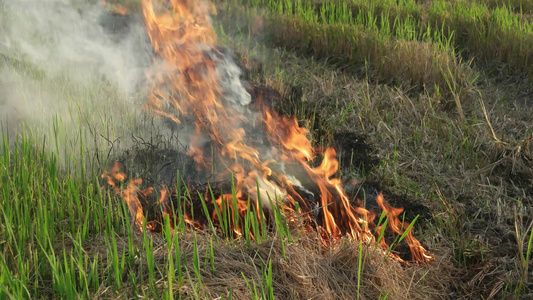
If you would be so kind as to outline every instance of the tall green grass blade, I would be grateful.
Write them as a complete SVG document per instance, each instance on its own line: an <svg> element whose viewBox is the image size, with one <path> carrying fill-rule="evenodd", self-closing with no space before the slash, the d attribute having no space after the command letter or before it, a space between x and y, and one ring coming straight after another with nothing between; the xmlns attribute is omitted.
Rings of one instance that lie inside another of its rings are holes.
<svg viewBox="0 0 533 300"><path fill-rule="evenodd" d="M411 231L419 216L420 215L416 215L415 217L408 226L400 237L398 241L398 243L401 243L403 240ZM403 222L402 223L403 225Z"/></svg>
<svg viewBox="0 0 533 300"><path fill-rule="evenodd" d="M198 191L197 192L200 199L205 216L208 222L208 224L212 232L216 240L217 238L217 231L211 218L211 215L207 207L207 205L203 195Z"/></svg>

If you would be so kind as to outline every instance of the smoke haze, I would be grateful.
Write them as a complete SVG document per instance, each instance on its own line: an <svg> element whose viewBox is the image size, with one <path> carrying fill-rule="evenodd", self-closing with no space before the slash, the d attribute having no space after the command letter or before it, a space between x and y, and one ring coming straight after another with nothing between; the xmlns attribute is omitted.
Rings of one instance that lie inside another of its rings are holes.
<svg viewBox="0 0 533 300"><path fill-rule="evenodd" d="M3 42L5 48L18 50L18 56L42 68L50 75L55 76L63 72L68 71L69 78L81 82L86 82L95 75L100 75L118 87L121 93L127 94L133 91L137 82L143 75L143 70L150 62L151 49L144 30L140 18L119 15L110 13L106 8L99 4L93 5L75 5L51 0L23 1L15 0L3 5L5 14L9 16L5 25L5 34Z"/></svg>
<svg viewBox="0 0 533 300"><path fill-rule="evenodd" d="M49 150L56 152L64 159L80 159L79 142L83 140L87 152L94 158L97 152L109 154L110 150L118 151L120 145L124 149L132 145L131 135L150 137L156 131L167 138L176 137L181 147L186 148L190 141L190 135L194 130L194 124L173 124L167 120L149 120L146 114L141 112L151 87L145 74L164 70L165 63L154 63L154 56L141 14L123 15L112 12L100 2L57 0L0 0L0 124L9 135L12 142L24 127L39 141L45 140ZM246 91L240 79L241 71L227 53L215 57L220 84L226 103L241 113L248 115L252 113L246 107L251 101L251 97ZM202 145L201 137L197 137L196 142ZM174 136L179 131L180 137Z"/></svg>
<svg viewBox="0 0 533 300"><path fill-rule="evenodd" d="M119 137L134 133L144 93L144 70L151 65L152 51L140 16L125 16L112 13L99 3L91 4L87 2L40 0L33 1L13 0L0 1L0 123L12 140L24 127L38 140L47 136L47 147L57 142L61 157L66 154L76 158L79 154L79 140L83 138L88 149L95 148L101 143L107 144Z"/></svg>

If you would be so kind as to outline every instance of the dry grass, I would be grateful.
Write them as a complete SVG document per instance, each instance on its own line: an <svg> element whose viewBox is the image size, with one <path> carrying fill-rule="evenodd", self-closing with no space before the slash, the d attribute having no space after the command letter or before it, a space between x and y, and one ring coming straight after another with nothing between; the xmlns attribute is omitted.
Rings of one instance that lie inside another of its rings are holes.
<svg viewBox="0 0 533 300"><path fill-rule="evenodd" d="M327 25L310 23L297 19L283 16L269 19L267 38L276 45L281 45L290 49L294 49L317 58L323 58L337 64L344 69L350 69L362 64L367 61L372 69L381 80L404 84L408 83L412 86L425 87L431 90L436 86L443 91L450 91L451 89L447 82L447 77L459 79L458 86L466 86L473 78L473 72L456 59L451 52L446 49L430 43L395 40L380 36L378 32L368 31L357 26L334 24Z"/></svg>
<svg viewBox="0 0 533 300"><path fill-rule="evenodd" d="M285 244L285 256L281 251L280 241L275 236L259 245L254 245L249 248L237 241L229 242L225 244L214 243L209 235L195 234L200 258L202 288L198 295L202 299L228 298L239 299L252 299L253 297L248 284L259 286L262 282L261 267L272 261L273 284L276 298L281 299L356 299L359 292L359 299L379 299L387 294L389 299L445 299L448 287L445 278L452 276L453 267L447 261L437 260L433 265L404 267L399 263L386 258L382 252L372 247L363 246L362 255L361 284L357 288L359 257L359 244L345 240L339 241L335 248L323 248L317 234L301 235L297 243ZM175 290L185 299L195 298L194 286L199 284L193 273L194 234L188 233L179 235L180 246L179 253L182 260L188 263L182 267L189 272L188 277L184 282L175 282ZM156 268L162 272L167 268L170 250L174 256L175 249L169 249L161 236L153 235ZM86 251L102 257L102 262L106 261L106 248L93 245L105 245L103 238L96 237L87 243ZM108 290L102 291L96 296L105 298L134 297L133 289L126 284L122 292ZM217 269L214 273L210 271L210 257L206 254L212 242L214 249L214 263ZM159 290L166 290L168 284L163 276L157 279ZM142 249L142 237L137 233L136 247ZM145 264L146 257L136 257L137 264ZM119 252L128 247L123 242L119 247ZM149 289L148 285L139 285L139 289ZM437 266L440 272L434 272ZM139 270L144 268L138 265Z"/></svg>
<svg viewBox="0 0 533 300"><path fill-rule="evenodd" d="M380 182L390 191L410 198L431 208L433 220L420 227L420 232L430 232L423 240L433 250L441 253L440 260L447 260L450 265L442 264L437 268L458 267L453 278L443 278L443 284L453 288L446 290L459 299L476 299L513 294L521 275L513 258L517 256L518 247L515 240L513 206L521 211L531 203L532 164L529 143L532 126L528 121L531 108L524 95L525 90L482 76L478 82L456 95L412 91L412 85L391 85L382 83L379 73L369 70L364 77L353 76L352 70L339 71L339 64L332 62L334 58L316 59L307 53L314 53L312 49L298 48L296 52L277 48L271 50L261 40L252 38L250 42L231 39L227 43L248 61L257 61L257 56L270 63L260 68L252 64L247 65L252 69L261 70L261 74L254 74L252 79L272 86L281 91L283 96L290 100L295 87L302 89L301 103L291 110L302 119L315 119L328 120L322 125L312 122L308 123L316 141L331 144L333 133L347 131L365 133L383 162L363 175L355 174L363 180ZM454 100L456 96L460 98L464 119L460 115Z"/></svg>

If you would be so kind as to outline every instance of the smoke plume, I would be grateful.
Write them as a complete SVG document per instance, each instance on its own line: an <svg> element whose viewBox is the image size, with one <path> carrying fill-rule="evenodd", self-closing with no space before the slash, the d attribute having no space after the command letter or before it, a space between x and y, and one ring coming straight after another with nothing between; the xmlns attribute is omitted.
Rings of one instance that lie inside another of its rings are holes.
<svg viewBox="0 0 533 300"><path fill-rule="evenodd" d="M152 62L152 51L140 16L131 16L114 13L99 2L91 4L87 1L18 0L0 1L0 123L12 140L25 128L38 140L46 140L48 147L72 158L79 158L79 145L82 138L87 151L104 151L114 146L110 144L118 138L130 135L140 128L138 124L141 98L144 91L144 71Z"/></svg>
<svg viewBox="0 0 533 300"><path fill-rule="evenodd" d="M140 14L120 14L96 0L92 5L89 1L27 0L0 1L0 91L0 123L12 138L21 133L23 127L32 132L37 140L46 139L46 144L61 155L79 159L79 141L83 139L87 151L106 153L111 149L117 150L116 140L125 148L131 144L130 135L152 135L154 130L154 120L146 121L146 114L141 111L151 87L145 75L165 66L154 62L154 54ZM241 71L227 54L222 54L216 61L220 84L225 99L238 111L244 112L251 99L239 79ZM173 136L178 128L181 133L179 144L187 147L193 129L192 124L177 124L156 120L155 126L158 133L168 137Z"/></svg>

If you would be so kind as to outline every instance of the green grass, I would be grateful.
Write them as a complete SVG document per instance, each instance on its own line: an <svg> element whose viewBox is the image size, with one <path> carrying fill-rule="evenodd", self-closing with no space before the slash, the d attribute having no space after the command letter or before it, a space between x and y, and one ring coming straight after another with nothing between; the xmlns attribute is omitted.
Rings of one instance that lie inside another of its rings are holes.
<svg viewBox="0 0 533 300"><path fill-rule="evenodd" d="M1 238L2 244L0 294L14 298L53 297L70 298L95 296L103 289L111 289L110 295L129 295L132 289L147 297L159 297L160 278L169 276L170 287L176 282L184 282L182 267L188 263L180 257L172 258L179 252L180 242L179 234L170 232L168 218L165 224L167 230L164 236L168 254L167 267L161 270L156 264L154 240L144 232L141 237L136 237L136 228L131 228L125 203L115 197L102 186L96 178L70 177L57 172L57 159L40 148L35 148L29 137L24 135L9 147L7 134L3 134L3 153L0 173L2 192L0 216L2 224ZM212 240L205 252L200 249L194 233L192 267L186 267L184 272L193 272L196 290L203 291L202 273L209 269L211 273L216 273ZM272 295L272 264L261 273L267 285L267 292ZM90 246L95 238L99 239L102 245ZM282 243L286 233L280 235ZM288 232L287 228L277 231ZM286 226L280 221L278 226ZM125 292L123 286L129 286ZM169 287L169 294L174 290Z"/></svg>
<svg viewBox="0 0 533 300"><path fill-rule="evenodd" d="M502 1L492 0L480 0L476 2L482 3L486 5L491 8L504 7L505 7L517 13L531 14L533 11L533 1L529 0L506 0Z"/></svg>
<svg viewBox="0 0 533 300"><path fill-rule="evenodd" d="M337 35L326 34L334 43L353 44L357 46L361 43L350 30L345 34L342 28L358 25L359 31L376 32L381 39L391 38L395 41L412 41L427 42L437 47L444 48L454 56L461 54L464 61L472 58L481 66L489 65L484 69L488 71L505 66L508 73L519 72L531 77L532 63L531 41L532 25L521 13L513 12L513 6L505 5L494 6L482 1L433 1L422 4L415 1L375 1L371 2L358 0L346 1L327 0L323 1L301 1L297 0L273 1L236 1L246 4L250 7L264 7L273 15L292 16L296 19L315 24L338 24ZM357 56L375 64L375 61L363 52ZM384 49L385 53L375 54L381 57L388 57L388 51ZM404 58L413 62L417 59L408 55ZM339 55L334 52L328 52L328 56ZM400 54L406 50L394 50ZM437 78L430 81L441 82ZM285 27L279 23L278 27Z"/></svg>
<svg viewBox="0 0 533 300"><path fill-rule="evenodd" d="M369 10L358 9L355 13L343 2L325 2L313 5L304 1L281 1L277 2L259 1L248 1L248 7L264 5L269 9L265 16L265 38L271 43L293 49L318 58L323 58L343 69L353 69L367 61L374 72L383 80L404 84L405 80L413 86L455 91L469 87L474 80L475 76L466 63L459 59L451 42L453 36L445 36L441 27L434 29L429 25L425 31L418 31L417 22L409 16L405 18L383 15L391 11L374 10L374 6ZM250 11L240 11L236 8L227 11L235 15L230 20L243 15L250 15ZM456 81L456 86L447 85L447 77ZM243 28L251 28L251 24L245 24Z"/></svg>
<svg viewBox="0 0 533 300"><path fill-rule="evenodd" d="M102 186L97 178L71 177L57 171L56 156L33 146L32 139L25 135L8 147L8 137L4 134L3 154L0 175L2 186L2 207L0 211L2 251L0 295L18 299L40 297L54 298L129 297L133 296L170 299L174 296L200 298L222 295L237 290L262 299L274 299L281 283L274 283L273 259L279 259L298 264L304 254L284 219L284 211L280 208L274 210L275 234L254 241L228 238L220 239L209 233L192 233L177 224L170 224L170 218L164 218L162 236L149 234L145 224L143 233L131 225L130 217L124 201L114 196L108 188ZM250 251L243 259L253 259L252 269L249 265L243 266L242 277L249 289L243 290L232 276L232 284L221 284L222 289L212 290L213 277L228 278L234 265L225 265L225 256L238 251ZM363 250L360 244L358 252L358 274L360 283ZM264 228L255 216L246 221L253 224L252 228ZM236 222L230 210L222 224ZM248 217L256 210L252 207ZM277 253L271 254L273 246ZM259 257L257 251L264 251ZM171 231L171 226L179 230Z"/></svg>

